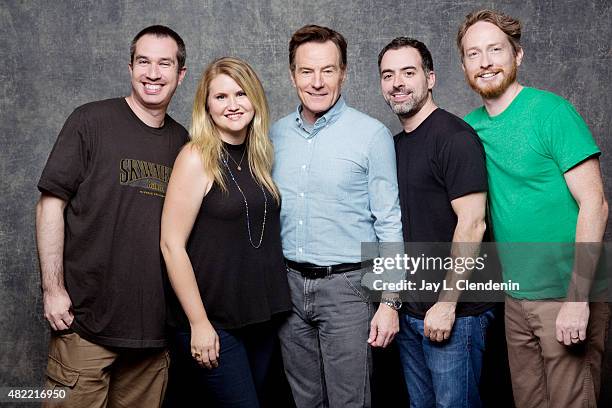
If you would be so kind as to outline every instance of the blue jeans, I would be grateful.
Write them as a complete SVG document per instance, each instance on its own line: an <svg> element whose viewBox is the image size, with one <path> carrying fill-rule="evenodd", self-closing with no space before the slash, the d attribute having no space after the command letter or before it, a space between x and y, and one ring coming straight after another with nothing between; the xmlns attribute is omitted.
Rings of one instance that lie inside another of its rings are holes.
<svg viewBox="0 0 612 408"><path fill-rule="evenodd" d="M494 315L493 310L488 310L479 315L456 318L449 340L442 342L433 342L424 336L424 320L400 313L400 331L396 337L404 373L405 380L409 395L411 408L476 408L481 407L479 388L480 377L485 346L486 330Z"/></svg>
<svg viewBox="0 0 612 408"><path fill-rule="evenodd" d="M204 406L244 408L258 408L266 376L274 349L277 344L277 325L270 322L253 325L243 329L229 330L215 329L219 337L220 346L219 367L210 370L199 366L191 356L190 347L190 332L176 332L170 342L171 361L168 394L165 402L167 407L182 406L189 400L189 406Z"/></svg>

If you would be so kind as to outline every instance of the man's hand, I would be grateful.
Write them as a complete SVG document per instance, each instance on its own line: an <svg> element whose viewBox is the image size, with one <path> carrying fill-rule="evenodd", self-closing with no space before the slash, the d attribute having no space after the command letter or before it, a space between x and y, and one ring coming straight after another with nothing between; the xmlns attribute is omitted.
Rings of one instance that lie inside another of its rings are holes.
<svg viewBox="0 0 612 408"><path fill-rule="evenodd" d="M556 323L556 336L558 341L568 346L585 340L590 312L588 302L564 302L561 307L557 316Z"/></svg>
<svg viewBox="0 0 612 408"><path fill-rule="evenodd" d="M46 291L43 293L44 315L47 320L54 331L63 330L67 330L72 324L74 317L71 308L71 301L69 296L65 289L59 289L51 293Z"/></svg>
<svg viewBox="0 0 612 408"><path fill-rule="evenodd" d="M424 335L432 341L441 342L449 338L454 324L456 304L455 302L436 302L427 312L424 321Z"/></svg>
<svg viewBox="0 0 612 408"><path fill-rule="evenodd" d="M367 342L373 347L380 347L385 348L390 344L399 330L399 319L397 311L386 305L381 303L370 324L370 333Z"/></svg>

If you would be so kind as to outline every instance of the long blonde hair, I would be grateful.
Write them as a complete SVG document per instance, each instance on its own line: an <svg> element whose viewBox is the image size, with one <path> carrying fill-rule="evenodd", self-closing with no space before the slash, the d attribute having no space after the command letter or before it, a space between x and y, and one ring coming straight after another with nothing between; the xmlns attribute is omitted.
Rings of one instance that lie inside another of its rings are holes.
<svg viewBox="0 0 612 408"><path fill-rule="evenodd" d="M271 171L273 160L273 147L268 135L269 125L269 110L267 100L261 82L252 68L245 62L237 58L229 57L223 57L213 61L204 71L198 85L193 106L190 133L192 139L191 144L199 149L205 171L212 175L213 181L219 185L224 192L228 192L227 185L221 165L224 150L221 138L218 130L208 111L207 102L211 81L219 75L224 74L233 79L243 90L254 108L255 112L253 119L249 125L246 140L248 159L251 173L256 182L264 186L277 202L280 202L280 194L271 177Z"/></svg>

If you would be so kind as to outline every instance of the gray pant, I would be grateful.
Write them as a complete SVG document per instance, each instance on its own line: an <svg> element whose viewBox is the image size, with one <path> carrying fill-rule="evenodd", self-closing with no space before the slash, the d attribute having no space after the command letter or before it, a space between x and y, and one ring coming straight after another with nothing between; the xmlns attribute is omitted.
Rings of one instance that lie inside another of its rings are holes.
<svg viewBox="0 0 612 408"><path fill-rule="evenodd" d="M288 276L292 301L292 312L280 330L279 334L285 370L297 408L329 407L333 408L370 407L370 388L371 356L370 347L367 343L370 321L372 314L371 305L360 285L361 276L366 270L360 270L339 274L335 274L319 279L306 279L298 272L288 267Z"/></svg>

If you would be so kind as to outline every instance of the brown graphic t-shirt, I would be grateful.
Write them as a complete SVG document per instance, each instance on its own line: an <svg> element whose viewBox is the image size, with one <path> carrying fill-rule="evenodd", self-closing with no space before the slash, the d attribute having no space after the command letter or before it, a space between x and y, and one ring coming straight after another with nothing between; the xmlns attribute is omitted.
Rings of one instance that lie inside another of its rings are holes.
<svg viewBox="0 0 612 408"><path fill-rule="evenodd" d="M64 266L65 283L72 302L75 319L71 328L84 338L98 344L114 347L144 348L164 346L165 305L163 260L159 249L160 221L163 201L174 160L180 149L188 139L187 131L167 114L162 128L152 128L144 124L133 112L123 97L86 104L76 109L67 120L58 137L38 184L39 191L47 192L66 200Z"/></svg>

